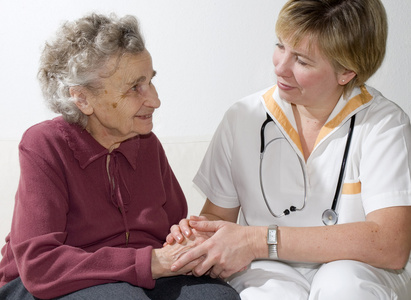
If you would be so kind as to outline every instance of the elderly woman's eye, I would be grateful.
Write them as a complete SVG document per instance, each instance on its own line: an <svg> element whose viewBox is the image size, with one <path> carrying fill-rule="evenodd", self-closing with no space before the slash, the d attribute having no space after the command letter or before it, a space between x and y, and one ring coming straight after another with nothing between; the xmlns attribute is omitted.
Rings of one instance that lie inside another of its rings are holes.
<svg viewBox="0 0 411 300"><path fill-rule="evenodd" d="M132 92L141 92L141 88L142 88L140 84L133 86L131 89Z"/></svg>

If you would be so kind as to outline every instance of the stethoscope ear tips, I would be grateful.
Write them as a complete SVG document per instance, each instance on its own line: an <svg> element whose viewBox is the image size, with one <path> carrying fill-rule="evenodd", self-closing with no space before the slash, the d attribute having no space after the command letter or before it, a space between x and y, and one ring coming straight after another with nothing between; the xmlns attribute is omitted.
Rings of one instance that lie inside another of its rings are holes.
<svg viewBox="0 0 411 300"><path fill-rule="evenodd" d="M291 212L295 212L297 210L295 206L291 206L290 209Z"/></svg>
<svg viewBox="0 0 411 300"><path fill-rule="evenodd" d="M289 215L290 214L290 210L286 209L286 211L285 209L283 213L285 214L283 215Z"/></svg>

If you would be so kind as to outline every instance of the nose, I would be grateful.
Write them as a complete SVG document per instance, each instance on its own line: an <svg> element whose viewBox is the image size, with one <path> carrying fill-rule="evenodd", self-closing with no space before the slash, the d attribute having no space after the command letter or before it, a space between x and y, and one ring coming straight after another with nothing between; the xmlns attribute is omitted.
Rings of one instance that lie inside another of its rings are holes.
<svg viewBox="0 0 411 300"><path fill-rule="evenodd" d="M290 58L287 54L283 53L280 53L280 52L276 50L273 55L273 62L276 76L281 77L286 77L291 76L291 69L290 62L291 62Z"/></svg>
<svg viewBox="0 0 411 300"><path fill-rule="evenodd" d="M144 105L148 107L150 107L156 109L160 107L161 103L160 98L159 100L158 94L154 85L152 83L146 94Z"/></svg>

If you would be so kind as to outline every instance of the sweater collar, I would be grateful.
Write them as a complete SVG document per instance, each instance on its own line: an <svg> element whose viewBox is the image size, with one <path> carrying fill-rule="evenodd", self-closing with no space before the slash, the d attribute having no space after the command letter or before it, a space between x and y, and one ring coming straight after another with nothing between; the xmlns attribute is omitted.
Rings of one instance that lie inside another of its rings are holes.
<svg viewBox="0 0 411 300"><path fill-rule="evenodd" d="M134 170L137 168L137 163L138 153L140 146L140 136L133 137L121 143L119 147L110 152L96 141L85 129L76 124L68 124L61 116L56 118L57 123L65 138L69 147L73 152L74 156L78 161L81 168L84 169L89 165L100 158L112 154L121 153L127 160Z"/></svg>

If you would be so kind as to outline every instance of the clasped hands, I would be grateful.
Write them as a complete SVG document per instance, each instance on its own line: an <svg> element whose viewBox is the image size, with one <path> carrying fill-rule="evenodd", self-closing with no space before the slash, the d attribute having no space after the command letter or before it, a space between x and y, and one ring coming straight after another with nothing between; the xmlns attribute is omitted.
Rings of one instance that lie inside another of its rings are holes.
<svg viewBox="0 0 411 300"><path fill-rule="evenodd" d="M205 274L213 278L226 278L237 272L241 271L247 268L251 261L257 258L252 246L256 241L256 236L252 227L242 226L231 222L223 221L210 221L205 217L192 216L188 219L181 220L179 224L171 226L170 233L166 239L165 248L177 244L184 244L189 240L196 241L194 245L181 254L171 266L171 272L181 273L182 270L189 271L185 274L191 274L195 276L201 276Z"/></svg>

